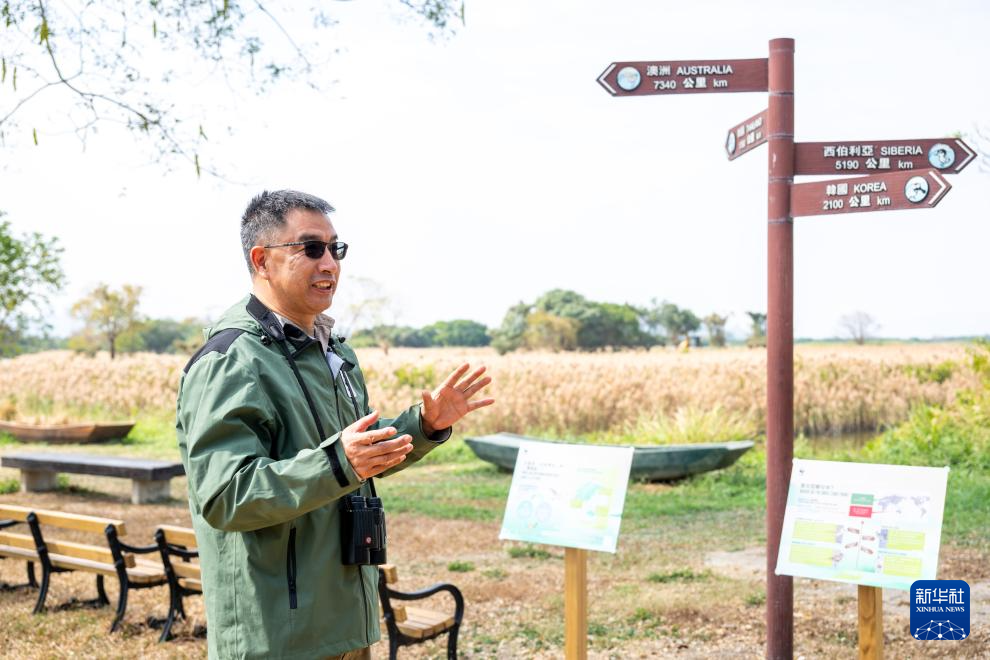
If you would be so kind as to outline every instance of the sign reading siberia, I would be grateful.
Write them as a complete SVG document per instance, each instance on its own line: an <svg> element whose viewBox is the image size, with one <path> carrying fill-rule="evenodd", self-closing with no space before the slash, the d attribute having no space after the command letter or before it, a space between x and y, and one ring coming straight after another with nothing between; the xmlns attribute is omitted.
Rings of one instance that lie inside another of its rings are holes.
<svg viewBox="0 0 990 660"><path fill-rule="evenodd" d="M598 81L612 96L625 96L667 94L720 92L766 92L768 88L768 59L623 62L614 62L599 76Z"/></svg>
<svg viewBox="0 0 990 660"><path fill-rule="evenodd" d="M766 142L767 138L766 126L767 120L767 109L749 118L737 126L730 128L727 135L725 147L729 160L733 160L743 154Z"/></svg>
<svg viewBox="0 0 990 660"><path fill-rule="evenodd" d="M802 175L834 174L838 172L865 174L934 168L945 174L959 173L976 157L976 153L962 140L957 138L933 138L909 140L861 141L794 143L794 174Z"/></svg>
<svg viewBox="0 0 990 660"><path fill-rule="evenodd" d="M928 169L862 177L857 177L791 185L791 213L793 217L817 215L831 215L839 213L913 209L934 207L952 187L937 170Z"/></svg>
<svg viewBox="0 0 990 660"><path fill-rule="evenodd" d="M499 538L600 551L615 552L633 454L632 447L612 447L535 442L520 442L502 526Z"/></svg>
<svg viewBox="0 0 990 660"><path fill-rule="evenodd" d="M915 580L932 580L936 574L948 468L866 464L794 459L776 567L776 574L809 577L885 588L908 589Z"/></svg>

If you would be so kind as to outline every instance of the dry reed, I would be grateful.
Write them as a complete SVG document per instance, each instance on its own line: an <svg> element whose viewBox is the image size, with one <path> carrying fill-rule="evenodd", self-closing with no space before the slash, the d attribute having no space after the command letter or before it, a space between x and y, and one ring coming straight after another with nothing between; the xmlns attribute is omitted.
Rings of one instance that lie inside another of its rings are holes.
<svg viewBox="0 0 990 660"><path fill-rule="evenodd" d="M561 434L636 433L678 425L677 416L711 421L699 412L722 411L736 429L742 424L761 430L765 421L766 353L758 349L695 350L685 354L662 350L608 353L515 353L500 357L488 349L391 349L387 355L375 348L358 351L371 391L372 404L388 415L418 400L418 389L433 386L462 360L486 364L496 381L491 390L498 404L471 416L459 430L469 434L502 431ZM916 403L947 403L959 389L976 383L965 362L965 347L961 344L861 346L798 346L795 355L795 429L811 434L874 430L902 421ZM0 406L7 406L7 417L51 419L96 412L110 418L162 413L173 407L176 389L185 357L143 354L121 356L112 361L104 354L91 358L65 351L52 351L0 361Z"/></svg>

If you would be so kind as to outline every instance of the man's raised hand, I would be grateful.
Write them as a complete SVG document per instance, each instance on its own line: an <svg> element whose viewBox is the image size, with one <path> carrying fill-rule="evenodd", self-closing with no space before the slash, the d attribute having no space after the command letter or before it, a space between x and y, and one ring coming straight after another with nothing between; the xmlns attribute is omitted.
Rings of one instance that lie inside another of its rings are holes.
<svg viewBox="0 0 990 660"><path fill-rule="evenodd" d="M422 390L423 405L421 415L424 432L428 435L451 426L470 412L494 403L494 398L488 398L471 401L472 397L493 381L489 376L481 377L487 369L483 366L478 368L461 380L471 367L468 363L464 363L447 377L442 384L431 392Z"/></svg>
<svg viewBox="0 0 990 660"><path fill-rule="evenodd" d="M376 410L359 419L344 429L341 434L344 452L353 469L362 480L377 475L401 463L413 448L411 436L407 434L393 438L398 431L393 427L387 427L380 429L366 430L378 420L379 414Z"/></svg>

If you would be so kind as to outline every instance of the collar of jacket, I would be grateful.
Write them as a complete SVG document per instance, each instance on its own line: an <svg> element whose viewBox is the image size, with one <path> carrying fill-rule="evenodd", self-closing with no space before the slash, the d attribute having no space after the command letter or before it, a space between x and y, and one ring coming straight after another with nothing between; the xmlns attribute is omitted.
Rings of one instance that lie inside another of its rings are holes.
<svg viewBox="0 0 990 660"><path fill-rule="evenodd" d="M272 340L280 343L286 341L286 336L281 324L275 314L269 309L253 294L251 294L246 305L246 310L251 317L258 323L263 333Z"/></svg>

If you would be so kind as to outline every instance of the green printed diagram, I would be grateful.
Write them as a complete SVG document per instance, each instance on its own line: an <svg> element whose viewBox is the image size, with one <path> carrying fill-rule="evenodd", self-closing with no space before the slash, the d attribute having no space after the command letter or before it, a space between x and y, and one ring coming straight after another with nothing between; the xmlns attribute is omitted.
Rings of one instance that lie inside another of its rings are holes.
<svg viewBox="0 0 990 660"><path fill-rule="evenodd" d="M562 498L562 493L551 487L533 489L518 501L515 512L517 522L529 529L542 529L546 531L562 527L581 528L588 530L603 530L608 526L613 488L602 483L589 481L578 485L570 497ZM559 513L555 514L555 502L559 506L562 501L567 503Z"/></svg>
<svg viewBox="0 0 990 660"><path fill-rule="evenodd" d="M561 453L559 446L546 446L540 443L525 443L520 446L506 507L500 538L601 551L615 552L632 455L632 448L569 446L567 453Z"/></svg>
<svg viewBox="0 0 990 660"><path fill-rule="evenodd" d="M961 627L948 620L933 620L920 626L913 632L913 636L919 640L961 640L966 638L967 634L965 630Z"/></svg>
<svg viewBox="0 0 990 660"><path fill-rule="evenodd" d="M888 588L907 589L918 579L933 579L937 562L948 468L938 468L795 459L782 531L777 567L778 574L810 577Z"/></svg>

